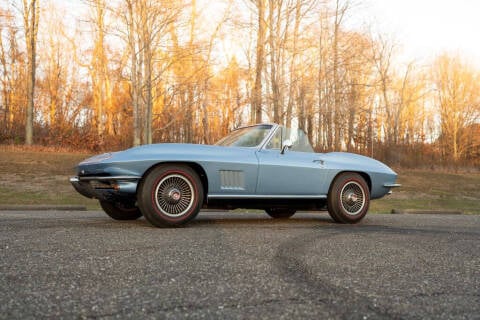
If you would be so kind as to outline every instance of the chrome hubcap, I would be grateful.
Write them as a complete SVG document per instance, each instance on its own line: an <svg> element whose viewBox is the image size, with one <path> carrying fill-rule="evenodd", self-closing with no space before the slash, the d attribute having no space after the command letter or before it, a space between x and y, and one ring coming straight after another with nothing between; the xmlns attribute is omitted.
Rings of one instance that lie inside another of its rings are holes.
<svg viewBox="0 0 480 320"><path fill-rule="evenodd" d="M350 181L344 185L341 191L341 204L345 212L350 215L356 215L360 213L363 209L365 205L366 201L366 196L363 187L358 183L354 181Z"/></svg>
<svg viewBox="0 0 480 320"><path fill-rule="evenodd" d="M354 193L349 193L346 197L346 203L347 201L348 205L352 205L351 206L353 205L358 201L359 197Z"/></svg>
<svg viewBox="0 0 480 320"><path fill-rule="evenodd" d="M179 190L176 188L172 188L168 193L167 197L167 201L172 204L174 204L178 202L181 198L181 194Z"/></svg>
<svg viewBox="0 0 480 320"><path fill-rule="evenodd" d="M190 211L194 203L195 199L194 187L188 179L182 175L176 174L172 174L164 177L158 184L155 191L155 201L158 209L167 216L174 218L180 217Z"/></svg>

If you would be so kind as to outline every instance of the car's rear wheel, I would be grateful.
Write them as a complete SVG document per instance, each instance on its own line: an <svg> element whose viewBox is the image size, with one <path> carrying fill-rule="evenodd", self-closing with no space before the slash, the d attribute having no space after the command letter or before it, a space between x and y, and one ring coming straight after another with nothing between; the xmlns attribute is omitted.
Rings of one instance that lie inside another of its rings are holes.
<svg viewBox="0 0 480 320"><path fill-rule="evenodd" d="M100 201L100 205L105 212L112 218L116 220L135 220L143 216L140 210L132 201L131 203L127 202L118 202Z"/></svg>
<svg viewBox="0 0 480 320"><path fill-rule="evenodd" d="M203 189L202 184L196 172L186 165L167 165L157 167L150 172L145 178L141 185L137 199L140 208L145 217L149 222L158 227L177 226L183 225L194 218L200 210L203 203Z"/></svg>
<svg viewBox="0 0 480 320"><path fill-rule="evenodd" d="M328 195L327 202L328 211L333 220L339 223L356 223L363 219L368 211L370 199L370 192L367 184L362 176L356 173L345 172L339 175L332 184Z"/></svg>
<svg viewBox="0 0 480 320"><path fill-rule="evenodd" d="M283 208L268 208L270 209L265 209L265 212L271 217L277 219L285 219L289 218L294 215L296 211L295 209Z"/></svg>

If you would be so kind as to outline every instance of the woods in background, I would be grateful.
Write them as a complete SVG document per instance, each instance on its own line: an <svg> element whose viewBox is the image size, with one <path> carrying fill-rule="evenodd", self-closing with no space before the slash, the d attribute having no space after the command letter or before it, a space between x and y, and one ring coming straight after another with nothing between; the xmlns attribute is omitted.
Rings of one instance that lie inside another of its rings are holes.
<svg viewBox="0 0 480 320"><path fill-rule="evenodd" d="M385 35L346 27L358 4L347 0L226 0L220 1L174 0L77 0L63 6L52 0L19 0L0 5L0 143L56 145L95 150L128 148L133 145L162 142L213 143L232 129L251 123L275 122L304 129L317 151L347 151L369 155L392 164L411 166L434 164L457 164L480 165L480 72L462 60L461 56L444 53L426 64L414 61L401 63L399 47Z"/></svg>

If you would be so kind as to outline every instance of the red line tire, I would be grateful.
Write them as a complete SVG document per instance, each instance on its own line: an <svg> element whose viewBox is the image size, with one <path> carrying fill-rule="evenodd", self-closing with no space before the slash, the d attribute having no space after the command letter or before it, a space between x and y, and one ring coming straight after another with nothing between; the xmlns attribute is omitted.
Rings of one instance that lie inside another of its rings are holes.
<svg viewBox="0 0 480 320"><path fill-rule="evenodd" d="M351 224L360 222L368 212L370 199L370 190L364 178L360 174L348 172L345 172L336 177L331 186L329 192L327 199L327 206L329 214L335 222L342 223L349 223Z"/></svg>
<svg viewBox="0 0 480 320"><path fill-rule="evenodd" d="M202 206L204 197L202 184L196 172L191 168L185 165L166 165L154 168L145 178L141 184L138 192L137 199L138 205L146 220L155 226L160 227L167 227L180 226L185 224L196 217Z"/></svg>

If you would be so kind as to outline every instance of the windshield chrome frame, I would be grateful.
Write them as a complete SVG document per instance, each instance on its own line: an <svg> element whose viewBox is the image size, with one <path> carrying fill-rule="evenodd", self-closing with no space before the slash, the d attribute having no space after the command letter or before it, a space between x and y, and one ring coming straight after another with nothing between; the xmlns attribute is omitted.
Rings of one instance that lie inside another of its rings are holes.
<svg viewBox="0 0 480 320"><path fill-rule="evenodd" d="M265 138L260 145L259 150L270 150L265 148L267 145L273 137L277 131L277 130L281 130L281 128L282 126L278 124L270 124L268 125L272 125L272 126L271 130ZM282 142L283 144L283 141Z"/></svg>

